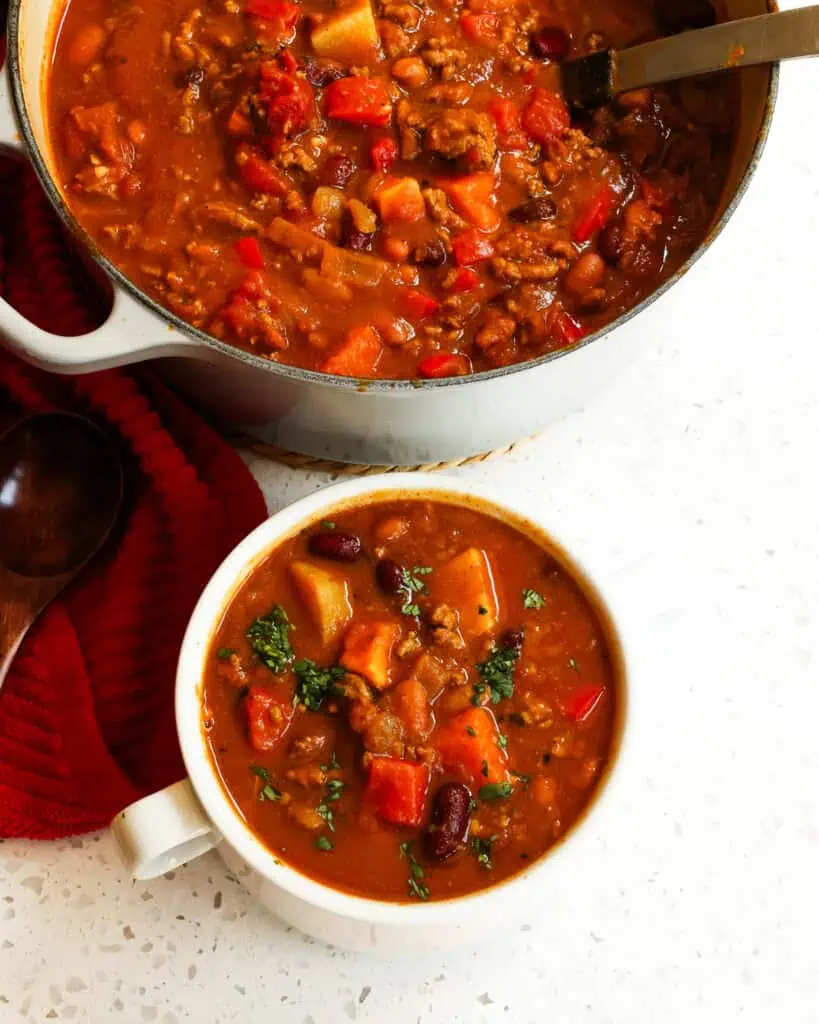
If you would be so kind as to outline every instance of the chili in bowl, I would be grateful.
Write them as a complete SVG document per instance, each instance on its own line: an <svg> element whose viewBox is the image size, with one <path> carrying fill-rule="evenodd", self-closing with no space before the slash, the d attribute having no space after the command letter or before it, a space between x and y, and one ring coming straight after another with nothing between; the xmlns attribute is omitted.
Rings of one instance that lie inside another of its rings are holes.
<svg viewBox="0 0 819 1024"><path fill-rule="evenodd" d="M329 942L360 948L426 945L474 936L478 928L532 907L571 864L571 848L603 839L601 807L610 800L612 771L620 755L626 699L623 642L595 582L526 511L456 480L409 474L344 483L305 499L273 516L237 547L210 581L190 621L179 663L176 698L177 727L190 779L131 806L113 824L135 877L151 877L225 838L227 860L249 864L248 883L262 901L289 923Z"/></svg>

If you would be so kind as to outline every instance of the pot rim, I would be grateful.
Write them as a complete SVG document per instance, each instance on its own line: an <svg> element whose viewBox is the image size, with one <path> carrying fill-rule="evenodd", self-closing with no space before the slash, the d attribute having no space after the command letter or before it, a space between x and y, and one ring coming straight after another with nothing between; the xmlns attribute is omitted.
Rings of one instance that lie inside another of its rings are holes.
<svg viewBox="0 0 819 1024"><path fill-rule="evenodd" d="M500 495L496 489L451 476L411 472L354 479L320 489L272 514L233 549L207 583L191 616L180 650L175 687L176 728L187 772L208 817L229 846L265 881L314 908L348 919L376 925L419 926L461 924L507 915L513 900L530 905L542 884L561 885L561 871L570 879L583 849L593 856L594 843L604 843L622 806L624 768L632 759L636 702L633 683L634 629L622 601L614 601L606 574L590 566L575 544L564 545L558 516L544 516L534 501L522 491ZM388 901L348 892L304 874L262 843L238 812L207 748L207 736L202 724L204 669L214 632L232 599L269 552L307 525L349 507L400 496L420 500L424 497L482 511L532 536L536 543L548 543L559 560L579 582L607 634L615 669L618 698L612 747L608 762L581 814L553 846L519 872L481 890L428 903Z"/></svg>
<svg viewBox="0 0 819 1024"><path fill-rule="evenodd" d="M637 316L681 279L701 257L726 226L744 195L757 168L767 142L778 92L779 62L771 63L764 112L750 158L733 195L720 216L710 227L704 240L681 266L640 302L603 327L583 338L573 346L542 355L534 359L465 376L439 379L375 379L343 377L271 361L225 342L192 325L158 303L126 276L100 249L75 217L64 200L33 132L22 82L20 55L20 16L24 0L10 0L8 9L6 59L8 66L11 99L27 155L50 201L66 227L111 280L114 288L120 287L161 320L210 349L259 370L290 381L317 384L337 390L400 393L459 386L490 381L542 366L585 349ZM53 17L41 48L41 69L54 39ZM52 9L59 3L64 7L67 0L51 0ZM39 81L41 103L44 98L41 73Z"/></svg>

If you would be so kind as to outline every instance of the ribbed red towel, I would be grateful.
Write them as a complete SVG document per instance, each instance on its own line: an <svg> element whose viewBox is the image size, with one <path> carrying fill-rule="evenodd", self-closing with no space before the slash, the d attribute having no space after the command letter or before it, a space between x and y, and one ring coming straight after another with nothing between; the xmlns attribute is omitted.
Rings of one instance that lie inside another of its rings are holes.
<svg viewBox="0 0 819 1024"><path fill-rule="evenodd" d="M229 550L266 515L261 493L239 456L148 371L109 371L72 378L57 378L26 367L0 348L0 421L37 409L68 408L97 418L120 434L128 459L129 485L121 532L73 586L43 614L23 644L0 694L0 836L53 838L101 828L127 803L183 775L173 718L173 688L176 658L188 617L206 581ZM56 333L82 333L98 323L100 300L84 276L30 170L0 158L0 293L34 322Z"/></svg>

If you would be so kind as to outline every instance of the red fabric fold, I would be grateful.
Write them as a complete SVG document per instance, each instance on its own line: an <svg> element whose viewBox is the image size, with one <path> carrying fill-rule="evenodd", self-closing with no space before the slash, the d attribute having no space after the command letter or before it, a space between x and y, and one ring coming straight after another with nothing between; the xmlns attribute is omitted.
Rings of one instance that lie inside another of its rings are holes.
<svg viewBox="0 0 819 1024"><path fill-rule="evenodd" d="M31 369L0 348L0 426L33 411L63 407L90 416L121 437L128 482L121 523L110 543L78 580L42 615L23 643L0 695L0 836L55 838L104 827L125 804L183 775L173 716L173 684L179 647L190 614L205 583L229 550L266 515L263 497L240 457L147 368L60 378ZM0 158L0 294L41 327L59 334L80 334L99 323L105 302L75 256L30 169ZM66 346L83 343L66 336Z"/></svg>

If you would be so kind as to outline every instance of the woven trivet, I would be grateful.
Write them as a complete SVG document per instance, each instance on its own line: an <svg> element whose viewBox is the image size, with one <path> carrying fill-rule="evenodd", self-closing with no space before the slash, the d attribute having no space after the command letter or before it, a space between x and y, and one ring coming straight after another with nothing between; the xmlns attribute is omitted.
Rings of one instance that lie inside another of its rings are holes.
<svg viewBox="0 0 819 1024"><path fill-rule="evenodd" d="M496 457L512 453L529 439L514 442L504 447L487 452L475 454L461 459L429 463L387 466L379 465L344 463L297 453L258 440L241 432L228 432L227 439L237 447L248 450L288 467L308 471L351 476L364 476L377 474L414 471L433 472L480 464Z"/></svg>

